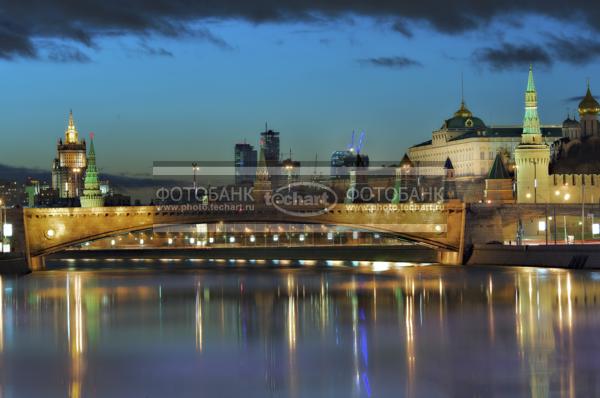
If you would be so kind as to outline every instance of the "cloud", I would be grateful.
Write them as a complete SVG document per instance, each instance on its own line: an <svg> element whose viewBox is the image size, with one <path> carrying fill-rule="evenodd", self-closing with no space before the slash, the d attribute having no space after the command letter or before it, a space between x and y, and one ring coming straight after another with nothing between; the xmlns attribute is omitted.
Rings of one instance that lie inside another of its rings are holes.
<svg viewBox="0 0 600 398"><path fill-rule="evenodd" d="M367 65L397 69L403 69L408 67L417 66L422 66L421 62L402 56L394 56L392 57L380 57L360 59L358 61L359 63Z"/></svg>
<svg viewBox="0 0 600 398"><path fill-rule="evenodd" d="M222 38L213 34L212 32L205 28L200 28L193 33L193 37L199 38L208 42L224 50L234 50L233 46L226 41Z"/></svg>
<svg viewBox="0 0 600 398"><path fill-rule="evenodd" d="M556 58L564 62L576 65L581 65L589 63L600 57L600 41L592 38L577 36L570 37L550 35L550 39L547 44L548 49L553 52Z"/></svg>
<svg viewBox="0 0 600 398"><path fill-rule="evenodd" d="M503 42L494 47L485 47L474 50L472 54L472 59L482 63L494 70L504 70L524 67L531 64L549 67L555 62L561 62L574 65L584 65L592 62L600 58L600 40L591 37L579 36L569 36L546 34L548 38L545 42L534 44L515 44Z"/></svg>
<svg viewBox="0 0 600 398"><path fill-rule="evenodd" d="M484 64L493 70L503 70L523 68L532 65L550 67L553 63L551 56L544 47L536 44L529 44L517 45L505 42L495 47L485 47L474 50L472 54L472 59L476 62Z"/></svg>
<svg viewBox="0 0 600 398"><path fill-rule="evenodd" d="M141 42L138 49L140 53L150 56L170 57L174 57L174 54L172 52L165 49L161 47L153 47L144 42Z"/></svg>
<svg viewBox="0 0 600 398"><path fill-rule="evenodd" d="M574 96L568 97L563 99L563 102L567 103L576 102L580 102L583 98L583 96L579 95L578 96Z"/></svg>
<svg viewBox="0 0 600 398"><path fill-rule="evenodd" d="M242 20L254 23L306 22L316 24L332 21L350 21L354 16L390 19L394 22L392 29L408 37L413 33L406 28L406 24L419 23L446 34L458 34L488 27L492 22L517 23L526 15L537 15L600 32L600 3L587 0L547 0L542 4L532 1L498 0L458 0L449 5L448 1L434 0L404 1L388 0L349 0L345 1L323 0L228 0L214 1L190 0L93 0L78 1L67 0L0 0L0 57L7 59L18 57L38 57L37 40L73 41L93 49L99 37L125 35L136 35L143 37L158 35L174 38L195 35L223 49L233 49L229 43L204 28L194 29L212 21L233 20Z"/></svg>
<svg viewBox="0 0 600 398"><path fill-rule="evenodd" d="M413 37L413 33L409 29L404 21L398 20L392 24L392 30L393 30L401 34L407 38L411 38Z"/></svg>
<svg viewBox="0 0 600 398"><path fill-rule="evenodd" d="M47 59L50 61L60 63L87 63L91 62L91 58L87 55L77 48L71 46L65 45L49 45L47 51Z"/></svg>

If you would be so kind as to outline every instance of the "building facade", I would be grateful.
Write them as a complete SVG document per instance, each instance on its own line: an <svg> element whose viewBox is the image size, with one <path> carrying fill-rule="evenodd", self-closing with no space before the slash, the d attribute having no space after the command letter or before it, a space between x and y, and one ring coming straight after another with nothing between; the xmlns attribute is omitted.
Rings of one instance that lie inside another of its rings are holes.
<svg viewBox="0 0 600 398"><path fill-rule="evenodd" d="M65 132L64 142L62 138L58 140L57 149L57 156L54 160L52 166L52 188L57 191L59 198L70 199L76 199L83 193L83 179L87 167L86 144L84 140L80 141L74 121L72 112L70 111L67 129Z"/></svg>
<svg viewBox="0 0 600 398"><path fill-rule="evenodd" d="M494 162L497 153L502 153L508 163L510 169L514 163L513 153L521 140L522 126L488 126L479 118L473 115L462 100L459 110L450 118L445 120L441 128L432 133L432 139L409 148L408 156L421 175L440 176L444 174L444 164L449 157L454 167L456 178L471 178L484 179L487 175ZM543 141L549 144L563 136L562 125L549 125L540 127Z"/></svg>
<svg viewBox="0 0 600 398"><path fill-rule="evenodd" d="M280 160L280 133L269 129L265 129L265 131L260 133L260 137L261 147L263 148L266 162L268 167L278 167Z"/></svg>

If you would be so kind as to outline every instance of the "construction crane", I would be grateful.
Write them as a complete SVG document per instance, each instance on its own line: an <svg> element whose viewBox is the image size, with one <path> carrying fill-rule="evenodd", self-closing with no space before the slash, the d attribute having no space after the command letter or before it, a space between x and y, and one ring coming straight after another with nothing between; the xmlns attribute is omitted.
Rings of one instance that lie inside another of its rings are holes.
<svg viewBox="0 0 600 398"><path fill-rule="evenodd" d="M353 153L360 154L360 150L361 152L366 136L365 130L361 131L357 145L355 145L355 131L352 132L352 137L350 145L348 146L348 150Z"/></svg>

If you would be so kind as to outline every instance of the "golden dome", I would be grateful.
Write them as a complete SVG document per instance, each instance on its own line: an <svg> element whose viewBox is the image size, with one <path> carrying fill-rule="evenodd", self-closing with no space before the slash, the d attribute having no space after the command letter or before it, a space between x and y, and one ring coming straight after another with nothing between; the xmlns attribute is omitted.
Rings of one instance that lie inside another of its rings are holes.
<svg viewBox="0 0 600 398"><path fill-rule="evenodd" d="M466 117L464 118L472 117L472 115L471 111L467 109L464 101L465 100L461 101L461 106L459 110L454 113L454 116L457 117Z"/></svg>
<svg viewBox="0 0 600 398"><path fill-rule="evenodd" d="M591 91L588 83L587 91L585 96L579 104L579 114L581 115L592 114L596 114L600 113L600 105L596 99L592 96Z"/></svg>

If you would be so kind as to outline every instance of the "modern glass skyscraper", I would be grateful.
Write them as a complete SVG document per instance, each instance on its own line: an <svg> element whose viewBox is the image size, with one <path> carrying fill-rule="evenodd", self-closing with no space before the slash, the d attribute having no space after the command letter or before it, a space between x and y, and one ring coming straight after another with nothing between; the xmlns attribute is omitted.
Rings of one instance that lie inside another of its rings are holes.
<svg viewBox="0 0 600 398"><path fill-rule="evenodd" d="M244 142L236 144L234 149L235 181L235 185L253 184L255 179L257 159L257 152L253 146Z"/></svg>
<svg viewBox="0 0 600 398"><path fill-rule="evenodd" d="M274 167L279 165L280 157L280 133L269 129L265 129L265 131L261 133L261 145L263 146L265 154L265 159L268 167Z"/></svg>

